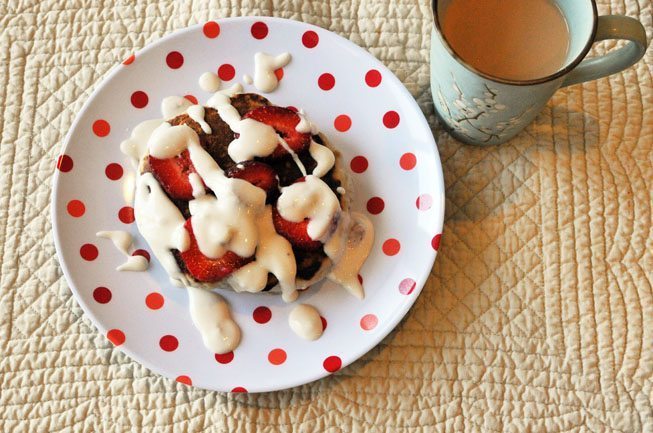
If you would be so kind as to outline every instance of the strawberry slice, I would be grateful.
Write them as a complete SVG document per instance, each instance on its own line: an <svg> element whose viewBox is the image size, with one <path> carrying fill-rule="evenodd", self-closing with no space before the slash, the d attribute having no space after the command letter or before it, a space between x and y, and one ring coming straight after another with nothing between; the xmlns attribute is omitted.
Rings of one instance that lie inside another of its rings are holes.
<svg viewBox="0 0 653 433"><path fill-rule="evenodd" d="M152 173L155 178L161 185L171 198L186 200L193 200L193 195L192 186L188 178L191 173L195 173L196 171L191 161L188 150L186 150L176 157L165 159L159 159L149 155L148 160Z"/></svg>
<svg viewBox="0 0 653 433"><path fill-rule="evenodd" d="M309 220L305 219L300 222L293 222L286 220L281 216L276 207L272 207L272 217L275 230L289 241L294 246L300 249L312 251L321 248L322 242L311 239L307 232Z"/></svg>
<svg viewBox="0 0 653 433"><path fill-rule="evenodd" d="M211 259L202 254L200 250L192 229L192 217L186 221L184 227L188 231L190 238L190 246L185 252L181 252L180 255L188 271L197 281L210 283L219 281L228 276L232 273L252 260L252 258L243 258L231 251L227 251L223 256L217 259Z"/></svg>
<svg viewBox="0 0 653 433"><path fill-rule="evenodd" d="M311 134L298 132L295 128L300 121L299 115L292 111L286 108L275 106L263 106L247 112L244 117L252 119L266 124L274 128L277 133L283 138L291 149L296 153L298 153L308 148L311 138ZM280 158L289 153L280 143L272 154L271 158Z"/></svg>
<svg viewBox="0 0 653 433"><path fill-rule="evenodd" d="M265 163L254 161L244 161L231 168L226 174L228 177L242 179L264 190L269 198L278 192L278 179L275 170Z"/></svg>

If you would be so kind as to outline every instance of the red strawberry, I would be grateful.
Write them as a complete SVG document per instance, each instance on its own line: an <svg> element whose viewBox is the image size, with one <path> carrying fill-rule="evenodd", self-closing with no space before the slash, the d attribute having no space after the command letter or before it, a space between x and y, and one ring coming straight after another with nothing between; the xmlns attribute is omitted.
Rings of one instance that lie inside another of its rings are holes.
<svg viewBox="0 0 653 433"><path fill-rule="evenodd" d="M291 222L283 218L275 207L272 207L272 213L273 223L276 231L287 239L294 246L300 249L307 250L317 250L322 246L322 242L311 239L307 232L307 227L309 222L308 218L300 222Z"/></svg>
<svg viewBox="0 0 653 433"><path fill-rule="evenodd" d="M176 157L165 159L159 159L150 155L148 158L149 164L153 175L170 197L177 199L189 200L193 200L192 186L188 178L189 174L197 172L196 171L190 159L189 151L186 150Z"/></svg>
<svg viewBox="0 0 653 433"><path fill-rule="evenodd" d="M200 250L192 229L192 217L186 221L184 226L188 232L190 237L190 246L185 252L181 252L180 255L185 264L188 271L197 281L210 283L219 281L228 276L232 273L252 260L252 258L244 258L239 256L231 251L227 251L223 256L217 259L211 259L202 254Z"/></svg>
<svg viewBox="0 0 653 433"><path fill-rule="evenodd" d="M298 153L308 148L311 138L311 134L298 132L295 128L300 121L299 115L292 111L286 108L275 106L262 106L246 113L244 117L253 119L273 127L276 131L286 142L291 149L296 153ZM279 158L289 153L285 149L280 143L272 154L271 158Z"/></svg>
<svg viewBox="0 0 653 433"><path fill-rule="evenodd" d="M242 179L264 190L268 196L275 194L278 190L278 181L276 173L272 167L264 163L255 161L244 161L231 168L227 173L227 177Z"/></svg>

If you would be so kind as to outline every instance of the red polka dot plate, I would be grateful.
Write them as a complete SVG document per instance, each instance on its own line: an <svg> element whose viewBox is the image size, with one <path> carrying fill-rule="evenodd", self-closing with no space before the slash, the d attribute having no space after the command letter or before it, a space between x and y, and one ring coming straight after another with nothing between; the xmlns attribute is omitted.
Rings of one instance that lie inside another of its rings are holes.
<svg viewBox="0 0 653 433"><path fill-rule="evenodd" d="M220 20L185 29L159 40L121 62L96 89L76 119L56 163L53 199L53 223L56 246L62 269L75 296L82 308L111 343L149 369L181 383L218 391L257 392L276 390L308 383L344 368L375 346L396 326L413 304L431 270L440 241L444 206L443 178L436 146L430 128L415 101L397 78L378 60L348 40L313 25L281 19L246 17ZM171 285L163 269L153 257L148 272L119 272L115 270L125 259L108 240L95 237L99 230L127 230L135 237L134 254L149 258L149 248L137 231L131 204L135 174L119 146L138 122L160 116L160 102L166 96L177 95L204 102L211 96L200 89L197 78L206 71L217 72L228 85L253 72L254 54L260 50L274 55L290 51L293 61L277 74L281 79L279 88L268 97L276 104L302 108L341 152L354 183L353 208L369 215L377 233L371 255L360 273L367 296L362 302L328 281L301 295L300 302L314 305L323 317L324 335L315 342L304 341L292 333L287 321L292 305L286 305L277 295L224 293L243 334L241 345L232 353L217 355L206 350L190 319L187 292Z"/></svg>

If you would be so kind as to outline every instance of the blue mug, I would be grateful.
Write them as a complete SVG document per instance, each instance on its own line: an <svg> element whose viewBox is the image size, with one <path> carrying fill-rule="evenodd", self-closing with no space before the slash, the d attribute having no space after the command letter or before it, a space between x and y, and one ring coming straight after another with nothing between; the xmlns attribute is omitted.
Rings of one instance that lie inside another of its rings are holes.
<svg viewBox="0 0 653 433"><path fill-rule="evenodd" d="M458 56L449 44L443 34L439 20L443 9L453 0L432 0L434 27L431 39L431 88L436 112L444 128L456 138L466 143L480 145L493 145L502 143L512 138L530 123L559 88L607 76L621 71L631 66L643 57L647 44L644 27L638 20L624 16L598 16L595 0L554 0L567 21L570 36L569 51L564 64L557 72L542 78L522 81L491 76L476 69ZM628 41L624 46L600 57L585 58L593 43L608 39L624 39Z"/></svg>

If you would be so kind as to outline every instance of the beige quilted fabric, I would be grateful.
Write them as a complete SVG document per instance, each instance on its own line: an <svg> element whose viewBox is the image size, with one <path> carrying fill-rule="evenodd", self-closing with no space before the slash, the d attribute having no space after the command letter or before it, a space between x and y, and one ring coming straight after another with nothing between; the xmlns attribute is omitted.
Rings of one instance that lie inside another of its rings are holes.
<svg viewBox="0 0 653 433"><path fill-rule="evenodd" d="M619 75L560 91L528 130L508 145L485 149L461 145L437 128L428 86L429 0L267 1L156 1L8 0L0 3L0 246L2 253L0 284L0 432L237 431L376 431L653 432L653 236L652 225L653 155L653 57L650 48L643 62ZM274 15L306 21L337 32L369 50L393 70L416 97L433 126L442 157L447 191L446 225L440 253L426 287L410 314L384 342L355 364L322 381L286 391L261 395L227 395L193 389L157 376L118 352L97 332L74 301L57 264L50 227L50 185L55 159L66 131L97 82L117 61L173 30L213 18L247 14ZM601 0L599 11L639 17L653 37L651 0ZM596 47L600 53L613 44Z"/></svg>

